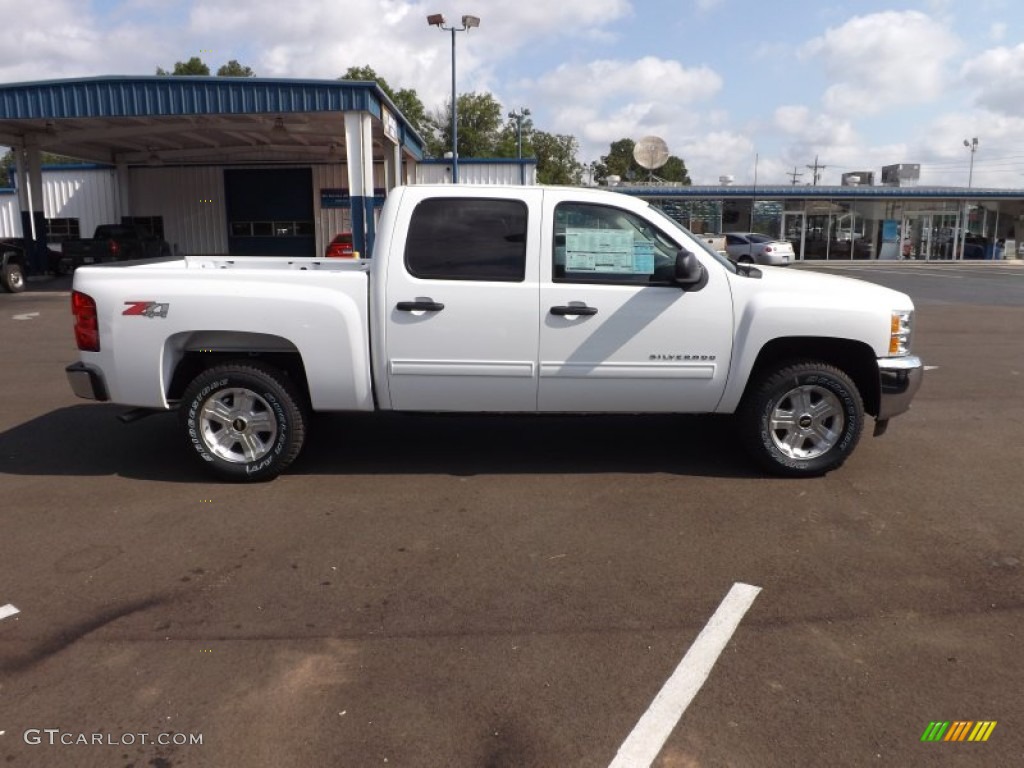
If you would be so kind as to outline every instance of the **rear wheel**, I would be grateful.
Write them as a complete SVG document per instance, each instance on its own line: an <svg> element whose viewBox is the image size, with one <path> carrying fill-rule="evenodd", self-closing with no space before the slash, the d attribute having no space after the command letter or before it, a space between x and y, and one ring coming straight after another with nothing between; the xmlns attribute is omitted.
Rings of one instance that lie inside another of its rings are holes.
<svg viewBox="0 0 1024 768"><path fill-rule="evenodd" d="M25 290L25 280L23 271L21 265L15 262L11 262L4 265L0 271L0 283L6 291L13 293L21 292Z"/></svg>
<svg viewBox="0 0 1024 768"><path fill-rule="evenodd" d="M830 365L813 361L787 364L766 372L747 394L738 413L744 444L757 462L774 474L793 477L817 476L838 468L854 450L862 432L864 417L862 398L852 380L842 371Z"/></svg>
<svg viewBox="0 0 1024 768"><path fill-rule="evenodd" d="M272 479L286 469L299 454L305 438L305 418L300 405L302 401L292 384L282 372L265 364L245 362L218 366L205 371L195 378L186 389L180 405L180 419L186 438L198 459L215 473L231 479L251 481Z"/></svg>

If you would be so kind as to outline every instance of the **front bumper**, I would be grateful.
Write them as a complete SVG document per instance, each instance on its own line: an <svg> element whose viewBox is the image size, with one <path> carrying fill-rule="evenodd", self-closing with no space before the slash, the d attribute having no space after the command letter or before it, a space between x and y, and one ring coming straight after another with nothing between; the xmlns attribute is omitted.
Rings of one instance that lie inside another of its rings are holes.
<svg viewBox="0 0 1024 768"><path fill-rule="evenodd" d="M71 388L75 395L81 398L103 401L109 400L109 396L102 371L94 366L91 366L81 362L76 362L66 367L65 371Z"/></svg>
<svg viewBox="0 0 1024 768"><path fill-rule="evenodd" d="M920 358L912 356L878 359L880 390L879 411L876 418L878 422L885 422L892 417L901 414L909 409L911 401L919 388L923 379L924 366Z"/></svg>

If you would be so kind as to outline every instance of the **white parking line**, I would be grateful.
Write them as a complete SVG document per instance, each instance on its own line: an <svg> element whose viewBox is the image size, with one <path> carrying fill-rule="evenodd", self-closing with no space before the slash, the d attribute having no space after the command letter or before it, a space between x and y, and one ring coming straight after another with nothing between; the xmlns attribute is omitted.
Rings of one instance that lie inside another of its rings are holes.
<svg viewBox="0 0 1024 768"><path fill-rule="evenodd" d="M735 583L707 624L690 647L675 670L619 749L609 768L648 768L656 758L681 717L708 677L712 668L761 588L743 583Z"/></svg>
<svg viewBox="0 0 1024 768"><path fill-rule="evenodd" d="M11 604L7 604L0 607L0 620L4 619L19 613L21 611Z"/></svg>
<svg viewBox="0 0 1024 768"><path fill-rule="evenodd" d="M926 365L923 367L925 372L926 371L930 371L939 369L939 366L935 365Z"/></svg>
<svg viewBox="0 0 1024 768"><path fill-rule="evenodd" d="M12 319L18 321L31 320L35 318L40 316L40 312L31 312L22 314L12 315Z"/></svg>

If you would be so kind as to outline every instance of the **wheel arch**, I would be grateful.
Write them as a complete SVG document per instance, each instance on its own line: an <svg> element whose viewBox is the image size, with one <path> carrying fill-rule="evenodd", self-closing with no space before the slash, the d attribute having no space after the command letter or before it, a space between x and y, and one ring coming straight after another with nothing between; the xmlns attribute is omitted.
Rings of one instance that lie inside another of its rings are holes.
<svg viewBox="0 0 1024 768"><path fill-rule="evenodd" d="M293 343L283 337L258 333L205 330L175 334L167 339L163 355L165 390L167 401L178 401L190 382L207 369L233 361L262 361L281 371L297 388L308 406L310 396L307 374L301 353Z"/></svg>
<svg viewBox="0 0 1024 768"><path fill-rule="evenodd" d="M880 395L877 361L874 352L870 346L862 342L850 339L839 339L819 337L785 337L768 341L758 353L747 381L743 398L752 390L767 372L777 369L790 362L805 360L819 361L833 366L843 371L852 379L860 394L866 413L875 416L879 413Z"/></svg>

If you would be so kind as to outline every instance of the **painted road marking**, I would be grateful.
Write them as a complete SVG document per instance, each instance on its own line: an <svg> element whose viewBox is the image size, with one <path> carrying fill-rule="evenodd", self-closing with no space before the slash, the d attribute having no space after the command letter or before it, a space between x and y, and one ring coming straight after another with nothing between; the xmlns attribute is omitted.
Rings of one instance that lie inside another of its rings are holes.
<svg viewBox="0 0 1024 768"><path fill-rule="evenodd" d="M7 604L0 607L0 620L4 619L17 614L21 611L11 604Z"/></svg>
<svg viewBox="0 0 1024 768"><path fill-rule="evenodd" d="M683 714L706 680L712 668L761 589L747 584L735 583L707 624L690 647L675 670L619 749L609 768L648 768L655 760Z"/></svg>
<svg viewBox="0 0 1024 768"><path fill-rule="evenodd" d="M926 365L923 367L924 371L930 371L939 369L939 366L935 365Z"/></svg>
<svg viewBox="0 0 1024 768"><path fill-rule="evenodd" d="M29 313L14 315L13 314L12 319L21 321L34 319L36 317L40 316L40 312L31 312Z"/></svg>

